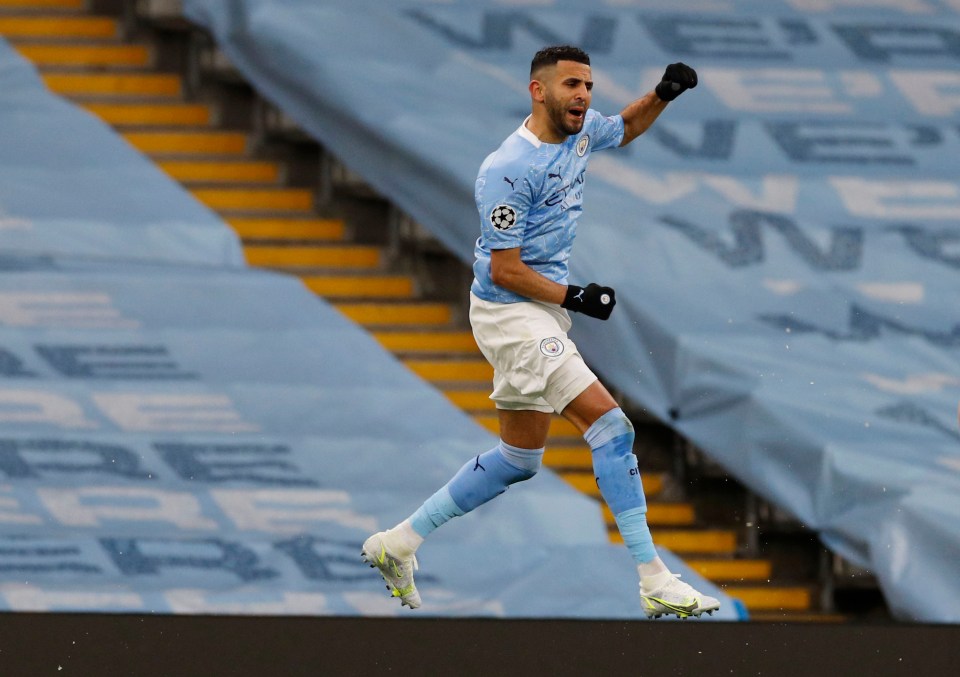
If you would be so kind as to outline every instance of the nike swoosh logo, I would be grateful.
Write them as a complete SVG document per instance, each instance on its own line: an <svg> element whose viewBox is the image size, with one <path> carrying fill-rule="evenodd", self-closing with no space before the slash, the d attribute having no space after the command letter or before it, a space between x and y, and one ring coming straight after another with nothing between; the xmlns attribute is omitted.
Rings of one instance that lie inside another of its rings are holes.
<svg viewBox="0 0 960 677"><path fill-rule="evenodd" d="M389 562L390 567L397 578L402 578L402 572L396 560L391 558ZM377 559L377 564L383 568L386 558L385 547L381 542L381 551Z"/></svg>
<svg viewBox="0 0 960 677"><path fill-rule="evenodd" d="M689 613L695 610L699 606L699 602L695 599L692 603L685 605L675 605L658 598L652 598L666 608L679 612Z"/></svg>

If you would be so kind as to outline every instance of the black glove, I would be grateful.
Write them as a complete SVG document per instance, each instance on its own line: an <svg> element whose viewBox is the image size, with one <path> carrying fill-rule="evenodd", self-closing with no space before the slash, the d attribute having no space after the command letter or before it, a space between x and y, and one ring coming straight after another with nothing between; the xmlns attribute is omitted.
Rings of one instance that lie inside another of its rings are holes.
<svg viewBox="0 0 960 677"><path fill-rule="evenodd" d="M696 87L698 81L696 71L683 63L675 63L668 65L661 81L655 88L655 92L660 99L667 102L672 101L685 91Z"/></svg>
<svg viewBox="0 0 960 677"><path fill-rule="evenodd" d="M614 290L609 287L603 287L595 283L591 283L585 288L574 285L568 285L565 298L561 306L573 312L579 312L589 316L603 320L607 320L610 316L616 303Z"/></svg>

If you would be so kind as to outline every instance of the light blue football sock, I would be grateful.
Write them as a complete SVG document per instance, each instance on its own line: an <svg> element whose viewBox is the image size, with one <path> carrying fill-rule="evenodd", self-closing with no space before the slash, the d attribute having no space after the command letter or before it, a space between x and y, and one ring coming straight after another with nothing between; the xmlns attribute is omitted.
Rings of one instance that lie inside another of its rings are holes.
<svg viewBox="0 0 960 677"><path fill-rule="evenodd" d="M424 538L437 528L454 517L462 516L464 513L451 498L448 487L445 485L428 498L410 518L411 525L416 533Z"/></svg>
<svg viewBox="0 0 960 677"><path fill-rule="evenodd" d="M523 449L506 444L501 440L497 446L467 462L448 483L427 500L410 518L412 527L421 537L425 537L437 528L451 519L469 512L503 492L512 484L529 479L535 475L541 466L544 449Z"/></svg>
<svg viewBox="0 0 960 677"><path fill-rule="evenodd" d="M636 456L633 454L634 430L630 421L620 408L615 408L602 416L585 432L584 437L591 448L594 471L601 494L613 513L624 541L633 558L640 564L654 560L657 556L646 520L647 507Z"/></svg>

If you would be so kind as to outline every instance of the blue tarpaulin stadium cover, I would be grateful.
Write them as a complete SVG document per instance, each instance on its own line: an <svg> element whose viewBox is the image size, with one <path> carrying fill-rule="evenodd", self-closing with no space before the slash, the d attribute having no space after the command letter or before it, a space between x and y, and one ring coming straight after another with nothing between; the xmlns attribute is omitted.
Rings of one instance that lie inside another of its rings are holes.
<svg viewBox="0 0 960 677"><path fill-rule="evenodd" d="M358 556L365 536L406 516L474 454L493 445L494 438L381 348L372 338L292 278L247 268L233 231L97 121L47 92L31 67L0 42L0 378L0 609L19 611L89 611L305 615L388 615L402 612ZM625 549L609 544L599 507L547 470L532 482L446 528L422 550L419 580L425 602L421 615L641 618L635 570ZM738 618L734 602L666 552L668 563L725 603L719 618Z"/></svg>
<svg viewBox="0 0 960 677"><path fill-rule="evenodd" d="M243 255L236 236L222 221L132 148L101 121L46 91L37 72L0 39L0 212L0 251L5 255L84 257L93 260L121 257L131 260L177 262L198 265L243 265Z"/></svg>
<svg viewBox="0 0 960 677"><path fill-rule="evenodd" d="M587 357L612 385L675 426L753 490L789 510L842 556L874 571L897 617L940 622L960 622L960 438L956 421L960 379L960 126L960 18L956 4L942 0L787 0L547 2L295 0L186 0L188 16L209 28L237 67L268 97L467 261L479 228L472 194L477 167L528 114L527 72L533 51L548 43L578 43L593 56L594 108L611 114L656 84L667 63L683 61L698 69L700 86L680 98L645 136L626 149L599 153L592 160L572 272L573 281L606 283L618 289L618 308L607 325L579 319L574 335Z"/></svg>

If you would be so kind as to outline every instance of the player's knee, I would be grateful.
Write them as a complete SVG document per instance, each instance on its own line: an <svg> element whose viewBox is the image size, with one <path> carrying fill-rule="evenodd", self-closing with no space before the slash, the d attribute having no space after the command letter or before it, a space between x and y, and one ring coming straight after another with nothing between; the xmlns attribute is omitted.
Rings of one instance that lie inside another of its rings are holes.
<svg viewBox="0 0 960 677"><path fill-rule="evenodd" d="M635 435L634 428L630 420L620 408L615 408L602 416L585 432L584 437L594 454L611 454L617 456L633 456L632 449ZM615 440L617 444L608 444Z"/></svg>
<svg viewBox="0 0 960 677"><path fill-rule="evenodd" d="M545 449L525 449L509 445L501 440L498 451L508 467L508 483L512 484L530 479L535 476L542 466L542 460Z"/></svg>

